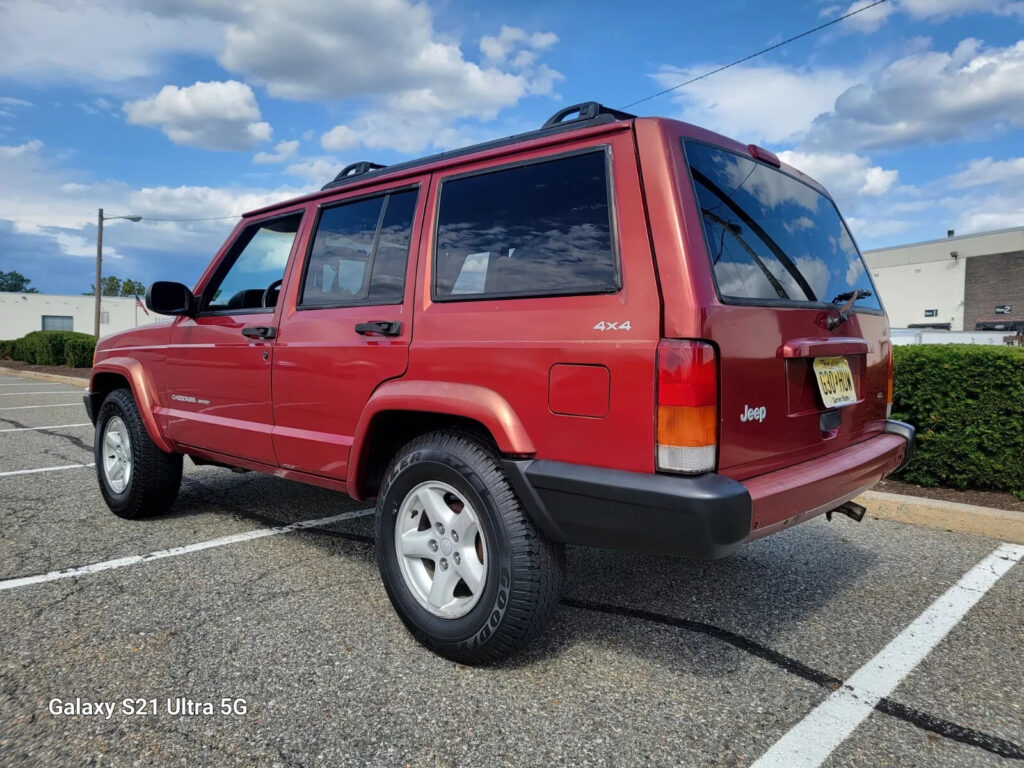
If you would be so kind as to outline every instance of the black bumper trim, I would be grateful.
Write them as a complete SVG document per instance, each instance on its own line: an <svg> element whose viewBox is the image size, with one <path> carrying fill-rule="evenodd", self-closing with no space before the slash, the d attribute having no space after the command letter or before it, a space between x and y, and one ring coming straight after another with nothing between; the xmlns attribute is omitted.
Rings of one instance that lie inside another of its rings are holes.
<svg viewBox="0 0 1024 768"><path fill-rule="evenodd" d="M693 476L636 473L544 460L504 460L503 466L518 495L536 523L549 537L561 543L705 559L724 557L736 550L750 534L752 502L747 490L738 482L716 474Z"/></svg>
<svg viewBox="0 0 1024 768"><path fill-rule="evenodd" d="M97 393L86 391L83 397L83 401L87 415L91 422L95 425L98 414L99 406L102 404L98 401L101 396Z"/></svg>
<svg viewBox="0 0 1024 768"><path fill-rule="evenodd" d="M897 472L901 470L908 464L912 457L915 449L915 438L916 432L915 427L904 422L890 419L886 421L883 432L889 434L895 434L904 438L907 444L903 461L893 472Z"/></svg>

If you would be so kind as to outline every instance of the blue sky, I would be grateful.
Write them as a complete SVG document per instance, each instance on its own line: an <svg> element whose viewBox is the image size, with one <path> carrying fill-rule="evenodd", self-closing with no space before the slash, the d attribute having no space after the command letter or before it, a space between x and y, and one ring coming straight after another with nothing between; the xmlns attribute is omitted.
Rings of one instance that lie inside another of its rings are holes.
<svg viewBox="0 0 1024 768"><path fill-rule="evenodd" d="M868 3L719 1L714 3L527 2L504 3L376 1L178 0L6 0L0 7L0 270L20 270L46 293L82 293L93 283L96 209L146 217L141 223L111 222L105 228L105 273L149 282L157 278L194 282L235 221L158 222L152 219L227 217L319 187L347 163L363 159L385 163L534 128L562 106L589 99L620 107ZM1024 224L1024 3L1019 0L893 0L740 66L632 108L637 114L674 116L772 149L831 189L863 249L887 245Z"/></svg>

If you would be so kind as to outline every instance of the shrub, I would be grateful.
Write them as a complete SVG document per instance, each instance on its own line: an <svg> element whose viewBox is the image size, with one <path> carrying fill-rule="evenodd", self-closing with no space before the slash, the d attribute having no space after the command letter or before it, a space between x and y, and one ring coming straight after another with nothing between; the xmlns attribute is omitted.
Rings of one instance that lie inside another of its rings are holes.
<svg viewBox="0 0 1024 768"><path fill-rule="evenodd" d="M10 353L11 359L33 364L57 366L91 367L95 338L88 334L65 331L36 331L12 342L5 342L11 344Z"/></svg>
<svg viewBox="0 0 1024 768"><path fill-rule="evenodd" d="M14 342L13 340L0 340L0 359L11 359L13 350Z"/></svg>
<svg viewBox="0 0 1024 768"><path fill-rule="evenodd" d="M1024 348L971 345L917 345L895 347L894 352L894 394L893 417L914 425L917 430L917 453L902 474L904 479L922 485L1024 492Z"/></svg>

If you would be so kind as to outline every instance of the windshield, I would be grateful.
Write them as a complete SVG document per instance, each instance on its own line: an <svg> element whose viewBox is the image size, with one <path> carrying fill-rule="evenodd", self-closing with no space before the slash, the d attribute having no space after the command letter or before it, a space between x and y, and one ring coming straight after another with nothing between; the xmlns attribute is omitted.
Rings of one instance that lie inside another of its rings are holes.
<svg viewBox="0 0 1024 768"><path fill-rule="evenodd" d="M703 220L709 253L721 298L758 303L775 301L821 304L844 304L856 294L856 308L880 310L880 304L861 256L832 201L812 187L775 168L735 153L696 142L686 141L685 150Z"/></svg>

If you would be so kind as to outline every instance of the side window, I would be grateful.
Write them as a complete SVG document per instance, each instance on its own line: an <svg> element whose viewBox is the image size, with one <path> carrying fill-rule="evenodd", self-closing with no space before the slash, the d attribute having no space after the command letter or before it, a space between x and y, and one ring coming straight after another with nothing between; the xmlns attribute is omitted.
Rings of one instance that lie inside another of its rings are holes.
<svg viewBox="0 0 1024 768"><path fill-rule="evenodd" d="M367 303L402 303L413 219L416 206L417 190L406 190L382 196L338 205L322 210L310 253L299 306L311 307Z"/></svg>
<svg viewBox="0 0 1024 768"><path fill-rule="evenodd" d="M433 298L438 301L477 298L516 297L616 292L620 286L613 244L606 153L602 150L447 180L441 187L435 255Z"/></svg>
<svg viewBox="0 0 1024 768"><path fill-rule="evenodd" d="M257 311L276 306L279 288L302 217L301 212L253 225L243 231L221 269L204 291L203 311L215 312L234 311L238 312Z"/></svg>

